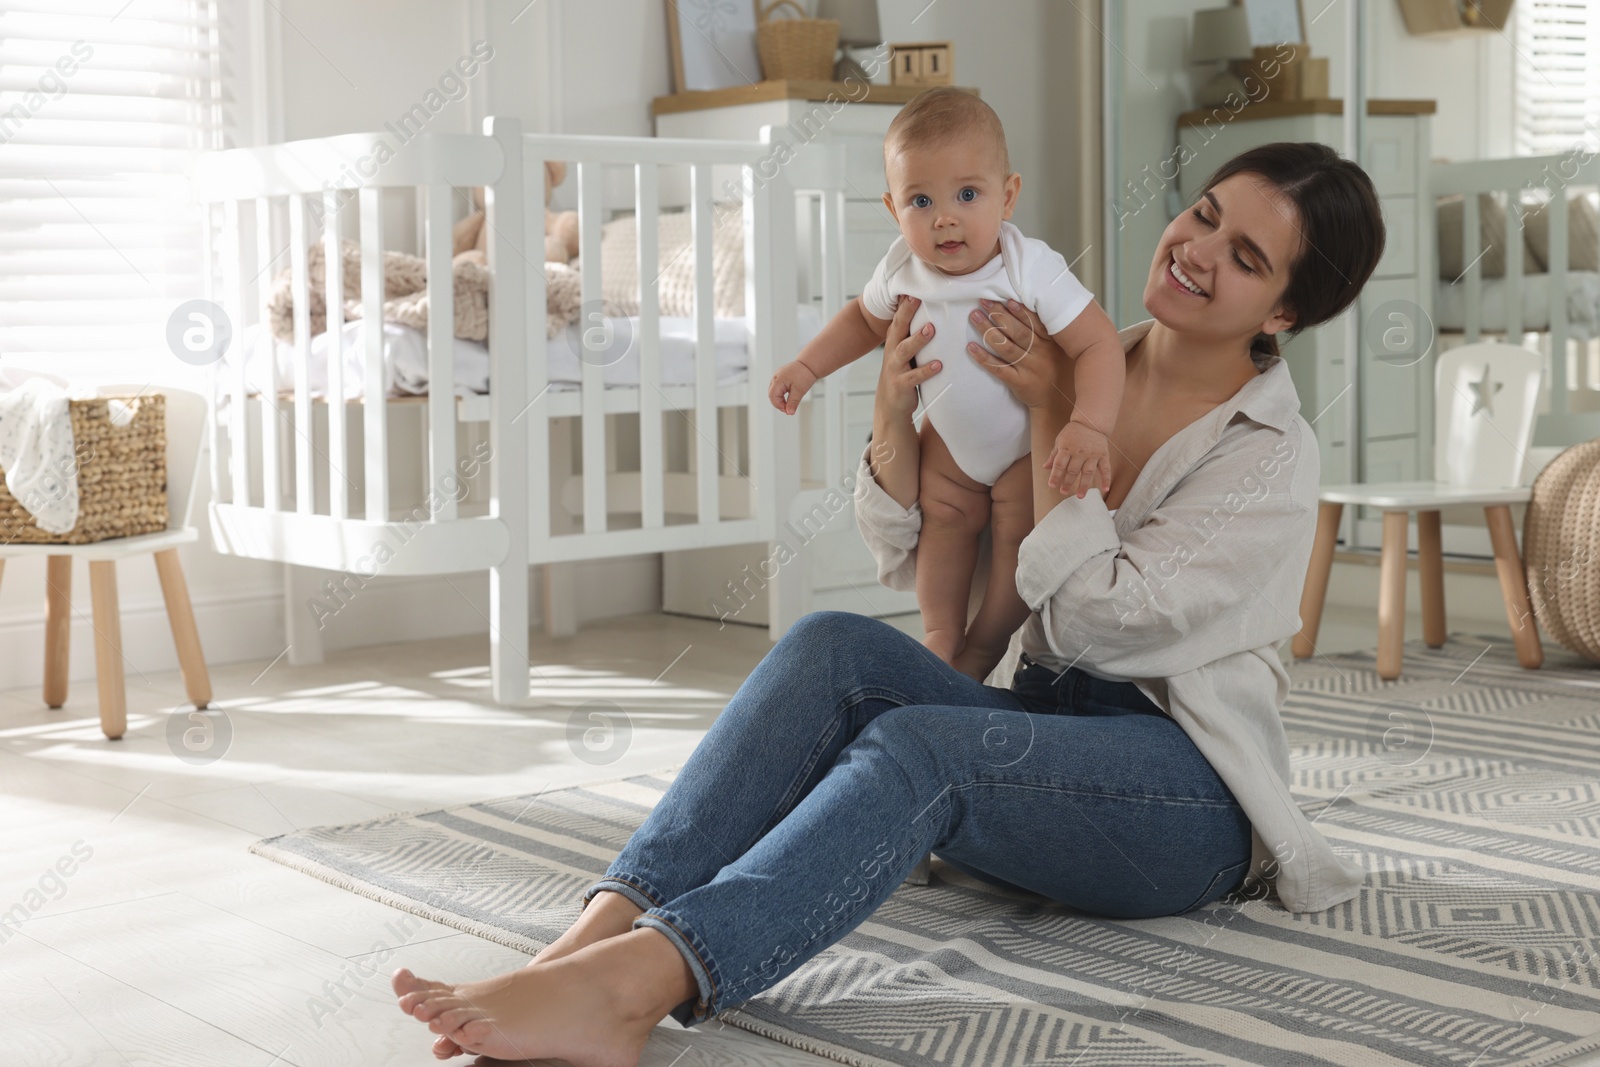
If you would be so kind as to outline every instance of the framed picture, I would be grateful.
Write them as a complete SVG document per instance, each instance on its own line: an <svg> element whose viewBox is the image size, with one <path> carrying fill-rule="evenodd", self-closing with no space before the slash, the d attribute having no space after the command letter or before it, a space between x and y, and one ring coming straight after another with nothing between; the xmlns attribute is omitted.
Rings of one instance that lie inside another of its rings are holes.
<svg viewBox="0 0 1600 1067"><path fill-rule="evenodd" d="M1298 44L1306 42L1306 23L1301 0L1238 0L1246 11L1250 42L1253 47L1268 46L1286 43Z"/></svg>
<svg viewBox="0 0 1600 1067"><path fill-rule="evenodd" d="M716 89L751 84L761 80L761 70L757 47L757 19L756 0L665 0L675 92Z"/></svg>

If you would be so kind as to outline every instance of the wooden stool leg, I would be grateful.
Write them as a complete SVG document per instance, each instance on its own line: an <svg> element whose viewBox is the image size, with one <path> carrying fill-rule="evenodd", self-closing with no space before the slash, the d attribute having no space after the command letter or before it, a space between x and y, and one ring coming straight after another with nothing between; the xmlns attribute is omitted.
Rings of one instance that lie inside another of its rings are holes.
<svg viewBox="0 0 1600 1067"><path fill-rule="evenodd" d="M192 609L192 604L176 549L167 549L154 555L187 695L197 708L205 709L212 698L211 686Z"/></svg>
<svg viewBox="0 0 1600 1067"><path fill-rule="evenodd" d="M1301 629L1292 642L1292 654L1298 658L1306 658L1315 654L1315 642L1324 608L1343 505L1338 503L1320 503L1317 531L1305 583L1300 610Z"/></svg>
<svg viewBox="0 0 1600 1067"><path fill-rule="evenodd" d="M1488 526L1505 607L1519 663L1526 669L1536 669L1543 664L1542 646L1529 598L1524 567L1517 545L1509 507L1501 505L1485 509Z"/></svg>
<svg viewBox="0 0 1600 1067"><path fill-rule="evenodd" d="M1419 512L1417 516L1418 528L1419 564L1424 640L1429 647L1438 648L1443 646L1447 638L1443 572L1441 515L1438 510Z"/></svg>
<svg viewBox="0 0 1600 1067"><path fill-rule="evenodd" d="M95 639L97 680L102 728L108 739L120 739L126 731L126 699L120 635L120 613L114 561L93 561L89 563Z"/></svg>
<svg viewBox="0 0 1600 1067"><path fill-rule="evenodd" d="M72 564L71 556L50 556L47 560L47 588L45 634L45 667L42 697L49 708L56 709L65 705L68 693Z"/></svg>
<svg viewBox="0 0 1600 1067"><path fill-rule="evenodd" d="M1381 678L1392 680L1400 676L1403 656L1407 560L1407 536L1410 514L1401 510L1383 513L1382 539L1380 569L1379 632L1377 655L1377 672Z"/></svg>

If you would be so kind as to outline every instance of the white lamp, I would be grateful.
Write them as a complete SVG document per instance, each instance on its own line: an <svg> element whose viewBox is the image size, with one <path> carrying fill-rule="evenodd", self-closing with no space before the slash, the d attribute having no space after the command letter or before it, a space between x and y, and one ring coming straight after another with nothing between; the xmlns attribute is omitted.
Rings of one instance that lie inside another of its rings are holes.
<svg viewBox="0 0 1600 1067"><path fill-rule="evenodd" d="M1253 58L1245 7L1237 6L1196 11L1195 16L1191 59L1196 63L1223 62L1223 67L1197 93L1197 103L1208 106L1224 104L1231 93L1246 98L1247 92L1243 83L1231 67L1232 61Z"/></svg>
<svg viewBox="0 0 1600 1067"><path fill-rule="evenodd" d="M837 82L853 77L864 82L872 81L871 77L849 53L850 48L874 47L882 43L876 0L817 0L816 19L838 19L841 56L835 68L834 77Z"/></svg>

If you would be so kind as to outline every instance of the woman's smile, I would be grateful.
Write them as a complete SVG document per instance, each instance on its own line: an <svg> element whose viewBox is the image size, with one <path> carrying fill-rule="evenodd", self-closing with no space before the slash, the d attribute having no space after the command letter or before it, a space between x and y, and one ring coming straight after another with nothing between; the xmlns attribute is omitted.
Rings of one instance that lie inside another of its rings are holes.
<svg viewBox="0 0 1600 1067"><path fill-rule="evenodd" d="M1203 297L1209 297L1208 293L1197 285L1179 266L1174 256L1169 259L1168 269L1164 273L1168 284L1172 287L1191 296Z"/></svg>

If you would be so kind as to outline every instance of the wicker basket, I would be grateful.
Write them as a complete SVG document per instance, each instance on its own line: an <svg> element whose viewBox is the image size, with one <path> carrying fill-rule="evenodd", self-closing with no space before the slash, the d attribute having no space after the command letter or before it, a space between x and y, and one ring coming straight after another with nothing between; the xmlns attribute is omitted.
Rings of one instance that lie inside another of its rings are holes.
<svg viewBox="0 0 1600 1067"><path fill-rule="evenodd" d="M1589 659L1600 661L1600 438L1567 449L1541 471L1535 482L1524 523L1524 554L1531 597L1537 622L1562 646Z"/></svg>
<svg viewBox="0 0 1600 1067"><path fill-rule="evenodd" d="M74 439L80 511L73 529L62 535L39 529L32 515L7 491L0 471L0 543L25 544L83 544L164 530L169 526L166 475L165 395L154 393L126 399L136 407L133 417L122 427L112 424L108 397L68 401Z"/></svg>
<svg viewBox="0 0 1600 1067"><path fill-rule="evenodd" d="M814 19L805 17L805 11L793 0L775 0L761 9L757 30L757 44L764 79L832 81L838 44L839 22L834 19ZM784 5L800 13L800 18L773 19L771 14Z"/></svg>

